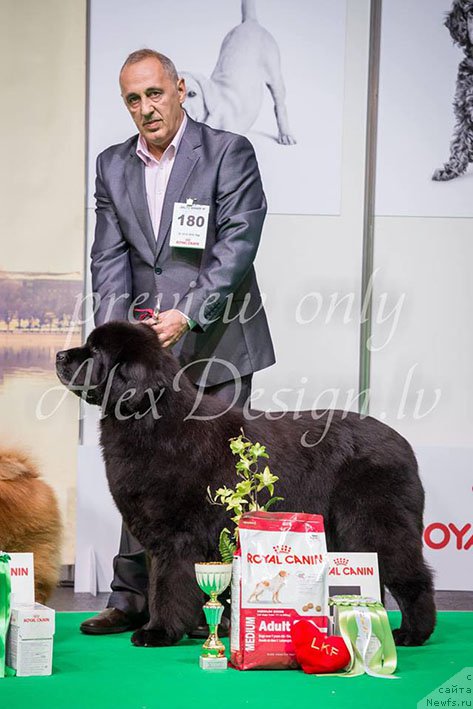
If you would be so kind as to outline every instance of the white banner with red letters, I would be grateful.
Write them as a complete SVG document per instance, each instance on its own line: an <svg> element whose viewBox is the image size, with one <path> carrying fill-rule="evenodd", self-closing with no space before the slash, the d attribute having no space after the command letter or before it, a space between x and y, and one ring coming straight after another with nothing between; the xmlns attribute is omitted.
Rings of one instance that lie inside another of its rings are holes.
<svg viewBox="0 0 473 709"><path fill-rule="evenodd" d="M34 603L35 599L34 584L34 562L33 553L12 553L8 552L10 559L11 591L12 596L11 601L11 605L20 604L27 604Z"/></svg>
<svg viewBox="0 0 473 709"><path fill-rule="evenodd" d="M424 517L424 540L425 556L435 575L434 583L437 590L473 590L473 448L463 447L431 447L416 447L420 471L426 494L426 501Z"/></svg>

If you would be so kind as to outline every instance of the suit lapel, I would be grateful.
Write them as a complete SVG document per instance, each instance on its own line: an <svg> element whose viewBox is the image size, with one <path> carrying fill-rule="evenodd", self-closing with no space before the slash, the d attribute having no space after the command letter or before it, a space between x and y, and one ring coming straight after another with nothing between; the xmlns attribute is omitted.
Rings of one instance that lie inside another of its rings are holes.
<svg viewBox="0 0 473 709"><path fill-rule="evenodd" d="M125 177L128 192L136 218L151 250L153 255L156 247L156 242L148 206L146 193L145 172L145 167L143 162L136 154L134 145L133 149L129 156L125 169Z"/></svg>
<svg viewBox="0 0 473 709"><path fill-rule="evenodd" d="M188 117L188 122L175 157L173 167L169 179L164 200L158 236L156 243L156 260L166 240L171 225L174 206L174 202L181 201L184 197L185 187L193 169L200 157L200 152L198 148L201 144L201 140L200 129L197 123ZM186 195L186 197L191 197L194 195Z"/></svg>

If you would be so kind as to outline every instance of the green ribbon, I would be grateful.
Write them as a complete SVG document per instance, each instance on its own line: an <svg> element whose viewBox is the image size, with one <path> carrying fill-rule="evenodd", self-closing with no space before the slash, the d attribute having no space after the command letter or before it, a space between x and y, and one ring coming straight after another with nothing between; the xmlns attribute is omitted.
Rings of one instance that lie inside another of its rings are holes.
<svg viewBox="0 0 473 709"><path fill-rule="evenodd" d="M13 673L5 665L6 643L7 634L10 618L10 606L11 584L10 567L9 563L10 559L9 555L0 551L0 678L4 677Z"/></svg>
<svg viewBox="0 0 473 709"><path fill-rule="evenodd" d="M397 654L387 614L382 604L374 599L357 596L344 595L331 598L329 603L337 608L339 630L349 650L351 661L346 671L338 676L353 677L366 673L374 677L389 679L399 679L393 675L397 664Z"/></svg>

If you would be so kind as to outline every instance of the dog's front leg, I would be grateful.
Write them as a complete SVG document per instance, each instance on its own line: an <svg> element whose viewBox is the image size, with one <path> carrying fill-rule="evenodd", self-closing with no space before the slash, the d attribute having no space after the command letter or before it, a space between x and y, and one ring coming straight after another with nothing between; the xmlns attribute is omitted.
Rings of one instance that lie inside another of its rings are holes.
<svg viewBox="0 0 473 709"><path fill-rule="evenodd" d="M290 131L288 116L285 101L285 88L282 79L276 81L268 82L267 85L272 97L274 105L274 111L278 128L278 143L285 145L293 145L297 143Z"/></svg>
<svg viewBox="0 0 473 709"><path fill-rule="evenodd" d="M457 126L457 130L452 140L450 148L451 152L449 160L445 163L443 167L434 171L432 178L435 181L449 181L463 174L467 170L468 164L471 159L473 144L472 135L467 126Z"/></svg>
<svg viewBox="0 0 473 709"><path fill-rule="evenodd" d="M149 606L150 620L144 627L134 632L131 639L133 644L137 646L156 647L173 645L179 641L185 633L195 628L204 600L196 581L193 561L177 559L172 567L167 566L164 570L162 561L158 557L151 555L149 573Z"/></svg>

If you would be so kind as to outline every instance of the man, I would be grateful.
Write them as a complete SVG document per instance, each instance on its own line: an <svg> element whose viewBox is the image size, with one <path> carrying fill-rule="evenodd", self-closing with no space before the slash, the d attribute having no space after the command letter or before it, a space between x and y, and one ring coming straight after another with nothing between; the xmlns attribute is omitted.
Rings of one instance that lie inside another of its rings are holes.
<svg viewBox="0 0 473 709"><path fill-rule="evenodd" d="M215 129L189 119L182 107L186 94L185 81L179 78L172 62L165 56L147 49L130 54L120 72L121 95L140 134L106 150L97 159L96 188L96 231L91 253L92 287L97 296L95 325L114 319L133 318L133 311L154 311L154 317L144 320L156 333L164 347L172 347L195 385L233 405L242 405L251 393L251 374L274 363L274 351L253 267L266 211L266 205L254 151L247 138ZM123 528L119 554L114 561L114 577L108 606L103 612L81 624L81 631L90 634L116 633L136 628L147 622L147 576L145 555L138 542ZM201 227L190 235L181 233L185 222ZM191 238L191 248L179 246L186 239Z"/></svg>

